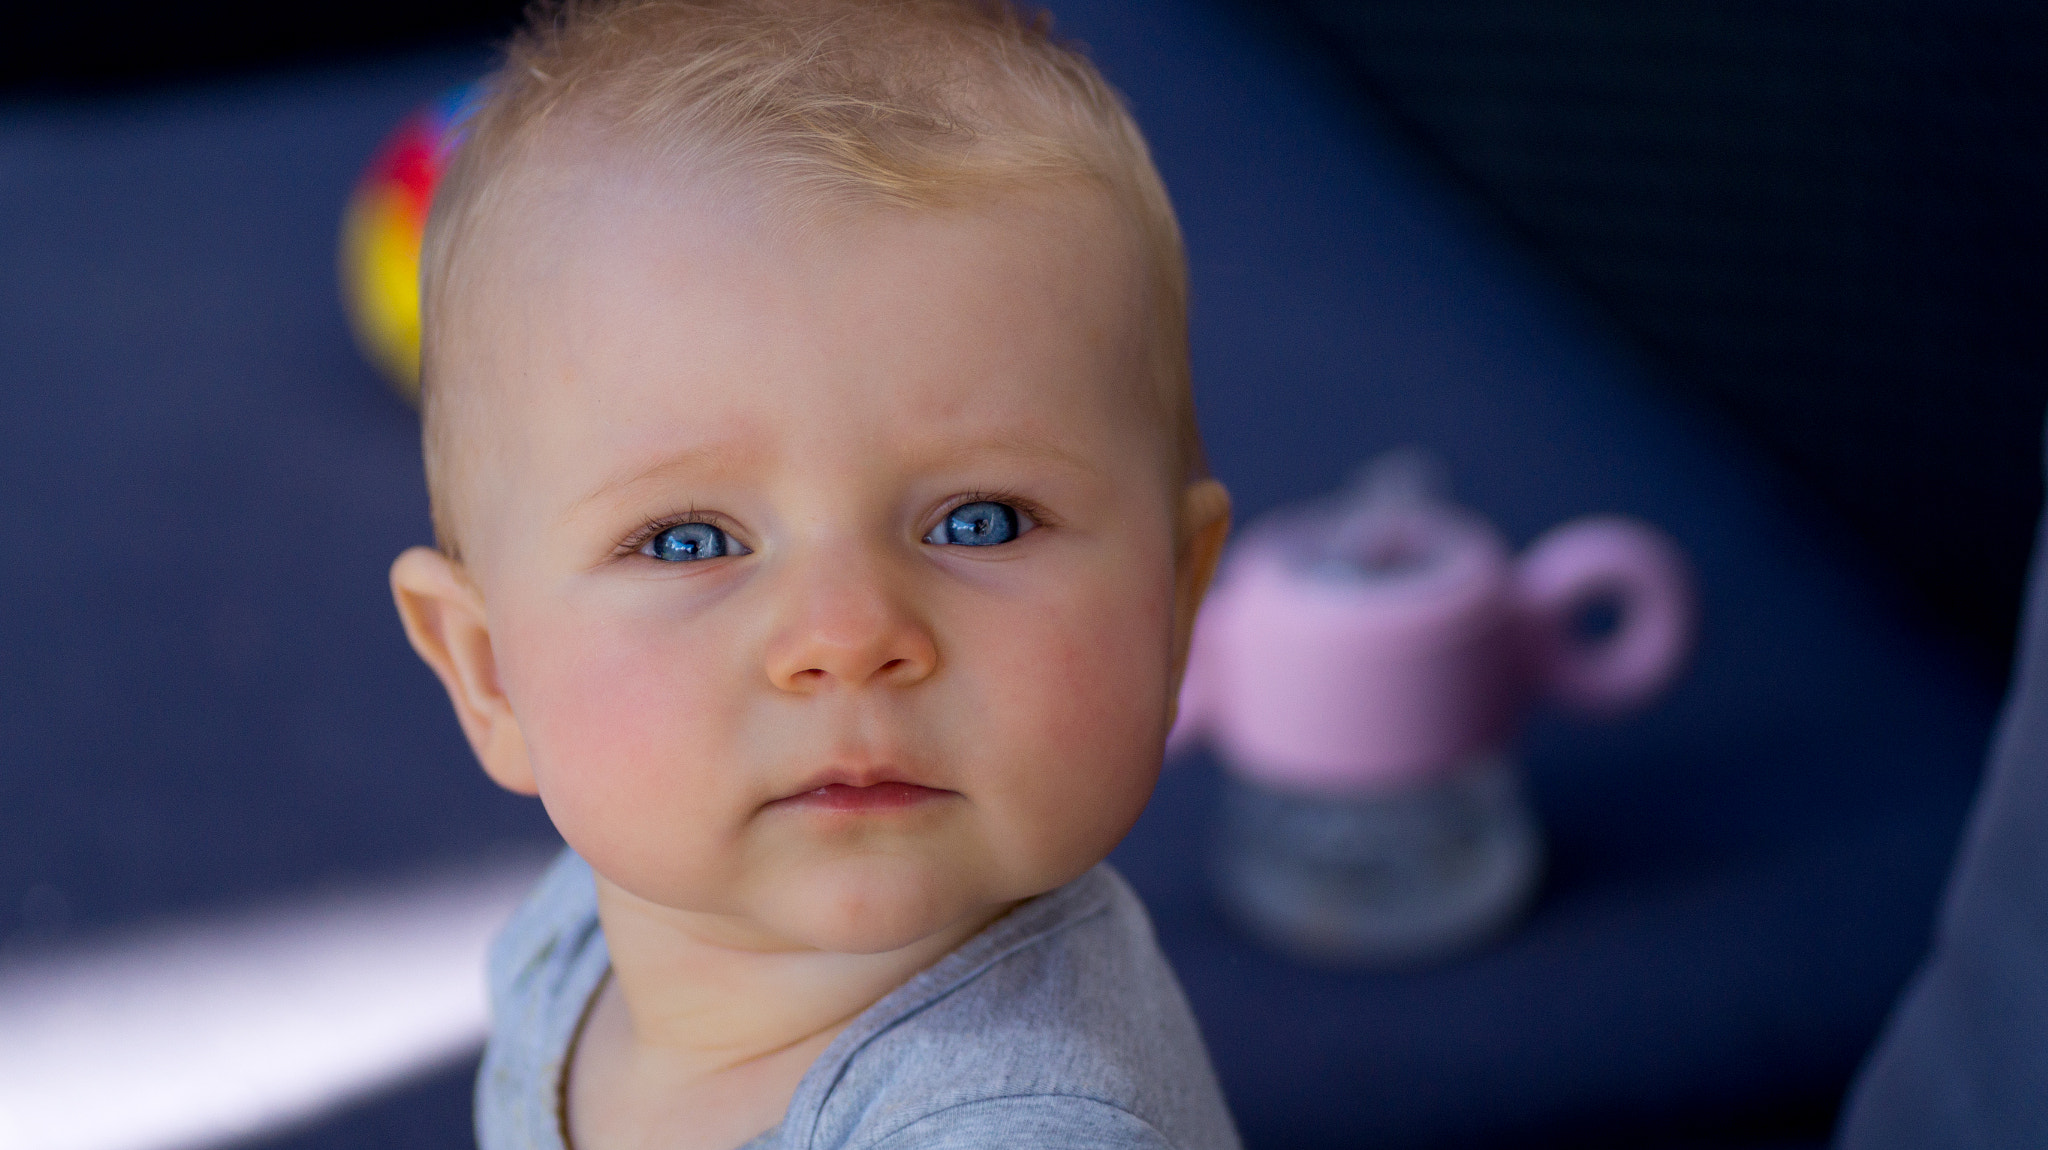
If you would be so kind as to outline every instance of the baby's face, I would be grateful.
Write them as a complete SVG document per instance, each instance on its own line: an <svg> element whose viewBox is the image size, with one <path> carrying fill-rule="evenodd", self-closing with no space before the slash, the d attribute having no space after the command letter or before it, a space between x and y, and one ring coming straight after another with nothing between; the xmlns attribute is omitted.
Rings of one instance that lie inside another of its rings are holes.
<svg viewBox="0 0 2048 1150"><path fill-rule="evenodd" d="M465 563L487 613L491 661L518 734L484 755L501 783L538 792L560 831L606 881L635 899L720 921L739 944L882 951L1060 884L1102 858L1134 822L1156 782L1183 632L1203 579L1176 569L1183 534L1221 515L1220 488L1192 502L1158 401L1149 280L1136 238L1103 196L1076 189L1023 194L946 212L877 210L797 236L778 236L704 196L617 177L561 202L541 237L500 258L461 323L459 370L487 394L460 519Z"/></svg>

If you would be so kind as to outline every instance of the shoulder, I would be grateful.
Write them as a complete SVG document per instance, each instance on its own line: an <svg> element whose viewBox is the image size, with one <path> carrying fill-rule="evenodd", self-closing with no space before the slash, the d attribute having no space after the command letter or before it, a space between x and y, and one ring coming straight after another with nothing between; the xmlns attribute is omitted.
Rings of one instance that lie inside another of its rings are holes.
<svg viewBox="0 0 2048 1150"><path fill-rule="evenodd" d="M1189 1150L1229 1150L1238 1144L1194 1017L1156 941L1141 902L1106 864L1013 913L870 1010L821 1062L833 1062L831 1091L817 1098L815 1146L1037 1145L1174 1146ZM1019 1134L995 1139L967 1134L1009 1123Z"/></svg>
<svg viewBox="0 0 2048 1150"><path fill-rule="evenodd" d="M560 1139L555 1103L570 1047L585 1010L609 969L609 955L598 923L593 879L586 863L566 850L544 874L493 943L488 963L491 1030L476 1085L475 1114L479 1144L485 1150L514 1146L559 1147Z"/></svg>
<svg viewBox="0 0 2048 1150"><path fill-rule="evenodd" d="M594 883L588 864L572 852L564 850L542 875L494 941L488 957L488 984L495 1028L502 1028L518 1017L547 1007L572 988L580 969L599 959L608 968L608 959L598 921Z"/></svg>

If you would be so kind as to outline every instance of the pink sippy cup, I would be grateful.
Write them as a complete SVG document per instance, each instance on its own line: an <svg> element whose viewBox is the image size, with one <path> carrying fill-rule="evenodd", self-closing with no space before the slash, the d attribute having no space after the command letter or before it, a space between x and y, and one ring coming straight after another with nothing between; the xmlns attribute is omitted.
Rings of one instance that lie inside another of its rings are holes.
<svg viewBox="0 0 2048 1150"><path fill-rule="evenodd" d="M1544 697L1581 712L1610 715L1646 703L1675 677L1691 644L1694 603L1686 564L1673 543L1645 523L1617 517L1587 517L1553 528L1517 558L1488 523L1442 499L1427 457L1405 450L1379 458L1337 503L1283 510L1252 526L1232 549L1198 620L1171 749L1205 738L1227 768L1216 874L1224 907L1254 934L1297 956L1330 963L1401 964L1441 959L1499 933L1525 909L1541 874L1542 838L1509 749L1527 705Z"/></svg>

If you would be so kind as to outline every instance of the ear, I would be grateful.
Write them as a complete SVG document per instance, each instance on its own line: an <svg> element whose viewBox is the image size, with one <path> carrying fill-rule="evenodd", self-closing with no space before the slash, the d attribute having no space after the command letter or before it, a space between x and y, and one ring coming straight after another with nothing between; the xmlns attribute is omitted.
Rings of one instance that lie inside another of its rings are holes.
<svg viewBox="0 0 2048 1150"><path fill-rule="evenodd" d="M391 567L390 582L399 615L411 645L438 677L448 693L460 725L487 774L500 785L518 794L538 793L524 739L499 682L483 599L464 571L441 552L425 547L412 547L400 555Z"/></svg>
<svg viewBox="0 0 2048 1150"><path fill-rule="evenodd" d="M1196 614L1214 576L1227 539L1231 520L1231 502L1228 492L1217 480L1205 478L1189 484L1182 493L1177 521L1178 554L1176 558L1173 665L1176 688L1185 669Z"/></svg>

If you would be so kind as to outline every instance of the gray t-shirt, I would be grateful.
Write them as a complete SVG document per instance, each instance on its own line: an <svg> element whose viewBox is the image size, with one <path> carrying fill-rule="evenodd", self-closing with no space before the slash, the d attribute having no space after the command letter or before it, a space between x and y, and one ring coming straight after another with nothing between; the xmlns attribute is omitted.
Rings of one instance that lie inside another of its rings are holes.
<svg viewBox="0 0 2048 1150"><path fill-rule="evenodd" d="M1160 1148L1234 1150L1240 1145L1193 1017L1139 901L1120 876L1103 863L1056 891L1031 899L871 1006L834 1039L802 1078L781 1124L747 1143L744 1150L1043 1148ZM490 965L493 1028L477 1084L476 1119L480 1150L566 1150L561 1104L564 1072L579 1024L610 968L590 871L581 858L565 851L515 915L493 948Z"/></svg>

